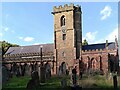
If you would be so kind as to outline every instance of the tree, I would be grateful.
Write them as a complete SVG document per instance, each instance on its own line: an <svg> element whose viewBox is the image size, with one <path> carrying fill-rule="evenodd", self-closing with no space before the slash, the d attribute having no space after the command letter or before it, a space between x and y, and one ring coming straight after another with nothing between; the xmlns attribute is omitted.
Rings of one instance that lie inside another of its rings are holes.
<svg viewBox="0 0 120 90"><path fill-rule="evenodd" d="M0 41L0 45L1 43L0 48L2 52L2 55L6 54L5 53L9 48L10 47L14 47L18 46L16 47L20 46L16 44L12 44L5 41Z"/></svg>
<svg viewBox="0 0 120 90"><path fill-rule="evenodd" d="M87 45L88 45L88 42L85 38L83 42L82 41L82 46Z"/></svg>

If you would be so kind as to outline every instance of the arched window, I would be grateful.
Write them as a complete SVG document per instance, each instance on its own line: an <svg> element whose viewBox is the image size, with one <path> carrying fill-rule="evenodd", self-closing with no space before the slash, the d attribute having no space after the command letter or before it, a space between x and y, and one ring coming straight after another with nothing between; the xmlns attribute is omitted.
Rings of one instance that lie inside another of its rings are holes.
<svg viewBox="0 0 120 90"><path fill-rule="evenodd" d="M62 16L61 19L61 26L65 26L65 16Z"/></svg>

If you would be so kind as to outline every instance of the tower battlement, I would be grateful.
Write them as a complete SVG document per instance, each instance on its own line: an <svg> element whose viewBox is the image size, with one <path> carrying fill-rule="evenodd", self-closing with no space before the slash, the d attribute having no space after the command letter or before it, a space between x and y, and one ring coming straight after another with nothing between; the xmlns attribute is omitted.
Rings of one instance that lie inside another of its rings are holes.
<svg viewBox="0 0 120 90"><path fill-rule="evenodd" d="M53 10L52 14L57 13L68 11L71 11L75 9L75 7L81 8L80 7L79 5L74 6L74 4L72 2L70 5L66 4L64 6L60 5L58 7L54 6L53 9Z"/></svg>

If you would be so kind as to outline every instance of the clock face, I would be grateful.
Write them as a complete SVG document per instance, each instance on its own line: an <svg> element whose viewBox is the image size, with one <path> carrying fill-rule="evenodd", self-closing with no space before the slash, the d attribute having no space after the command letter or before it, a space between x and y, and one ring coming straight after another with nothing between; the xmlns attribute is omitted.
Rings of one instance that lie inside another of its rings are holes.
<svg viewBox="0 0 120 90"><path fill-rule="evenodd" d="M66 33L66 30L64 29L61 30L63 31L61 32Z"/></svg>
<svg viewBox="0 0 120 90"><path fill-rule="evenodd" d="M62 33L65 34L66 32L66 31L65 27L62 27Z"/></svg>

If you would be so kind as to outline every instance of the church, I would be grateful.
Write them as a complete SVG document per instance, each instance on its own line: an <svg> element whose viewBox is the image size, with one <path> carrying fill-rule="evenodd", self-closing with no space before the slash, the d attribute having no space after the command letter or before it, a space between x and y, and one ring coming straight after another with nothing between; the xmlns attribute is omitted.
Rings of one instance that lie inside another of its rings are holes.
<svg viewBox="0 0 120 90"><path fill-rule="evenodd" d="M84 73L90 73L99 72L103 74L105 74L109 72L118 72L119 68L119 64L118 45L117 39L115 37L115 42L108 42L106 39L105 43L101 43L95 44L86 45L82 46L82 11L80 6L78 5L71 4L69 5L65 4L64 6L61 5L57 7L58 6L54 6L53 9L52 14L54 18L54 43L48 44L32 45L28 46L10 47L4 55L3 58L3 63L5 63L9 69L16 66L25 65L26 67L26 72L29 76L32 70L38 70L39 72L41 66L41 62L46 66L45 70L48 70L48 68L51 72L51 74L58 74L60 70L61 69L63 73L65 73L67 69L71 74L71 71L76 65L77 69L77 73L79 74L81 70ZM36 68L31 67L34 65Z"/></svg>

